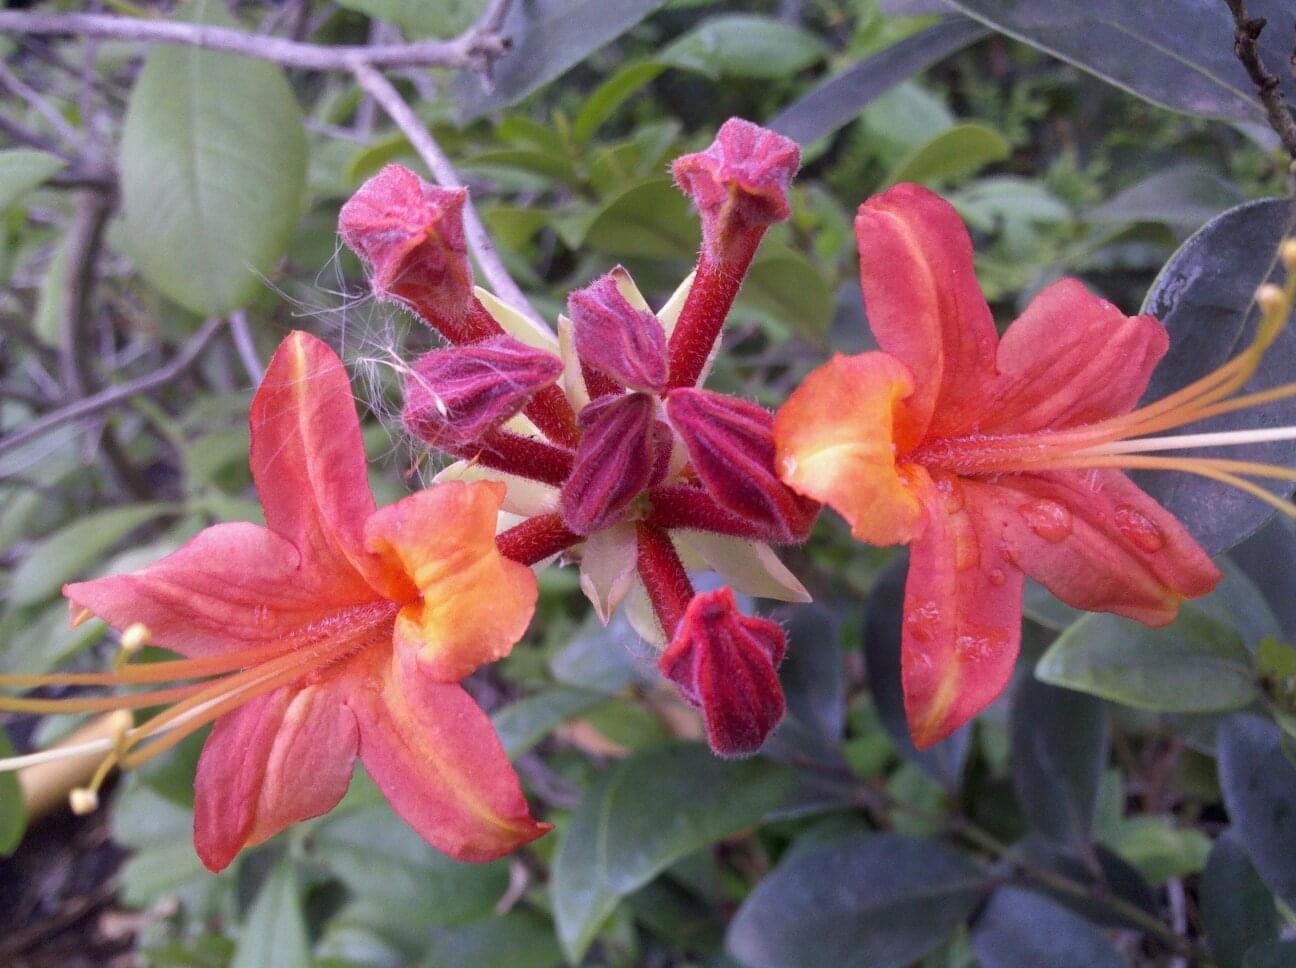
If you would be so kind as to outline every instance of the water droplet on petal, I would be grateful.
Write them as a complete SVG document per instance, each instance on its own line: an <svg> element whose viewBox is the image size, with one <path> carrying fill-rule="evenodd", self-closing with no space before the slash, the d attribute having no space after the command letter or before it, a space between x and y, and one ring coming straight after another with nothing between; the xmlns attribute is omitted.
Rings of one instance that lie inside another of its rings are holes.
<svg viewBox="0 0 1296 968"><path fill-rule="evenodd" d="M1068 508L1053 500L1042 498L1027 503L1019 508L1019 512L1033 531L1042 538L1051 543L1058 543L1070 536L1072 529L1072 515Z"/></svg>
<svg viewBox="0 0 1296 968"><path fill-rule="evenodd" d="M928 600L916 608L908 610L904 618L904 623L908 632L917 640L925 642L931 640L935 633L935 627L940 620L941 615L939 607L935 601Z"/></svg>
<svg viewBox="0 0 1296 968"><path fill-rule="evenodd" d="M1162 549L1166 543L1164 534L1154 522L1141 512L1128 505L1119 505L1115 512L1115 523L1119 532L1141 550L1147 553L1154 553Z"/></svg>
<svg viewBox="0 0 1296 968"><path fill-rule="evenodd" d="M991 585L998 587L1004 586L1006 580L1006 576L1003 570L996 568L989 571L987 577Z"/></svg>

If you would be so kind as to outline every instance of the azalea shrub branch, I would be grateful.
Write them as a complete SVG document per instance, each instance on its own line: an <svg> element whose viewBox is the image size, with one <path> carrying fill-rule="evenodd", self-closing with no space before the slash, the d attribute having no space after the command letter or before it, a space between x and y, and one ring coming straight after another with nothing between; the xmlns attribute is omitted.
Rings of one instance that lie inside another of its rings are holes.
<svg viewBox="0 0 1296 968"><path fill-rule="evenodd" d="M1282 90L1280 78L1267 69L1260 55L1257 42L1267 23L1266 17L1248 17L1245 0L1225 0L1235 22L1234 51L1253 83L1266 112L1270 127L1277 133L1287 154L1296 162L1296 126Z"/></svg>

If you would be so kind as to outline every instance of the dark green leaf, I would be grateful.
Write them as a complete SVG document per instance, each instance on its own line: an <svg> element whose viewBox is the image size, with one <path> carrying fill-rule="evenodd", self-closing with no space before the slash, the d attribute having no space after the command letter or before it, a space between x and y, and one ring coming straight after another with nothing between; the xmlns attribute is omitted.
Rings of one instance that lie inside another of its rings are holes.
<svg viewBox="0 0 1296 968"><path fill-rule="evenodd" d="M920 752L913 745L904 711L900 667L900 649L903 609L903 594L908 558L900 555L885 570L877 580L869 597L865 613L864 654L868 676L877 712L898 753L916 763L951 792L957 789L971 743L971 727L966 725L946 739Z"/></svg>
<svg viewBox="0 0 1296 968"><path fill-rule="evenodd" d="M1120 0L949 0L955 8L1007 34L1046 51L1154 103L1190 114L1262 122L1264 116L1248 78L1232 53L1233 23L1226 8L1209 0L1164 0L1155 4L1133 4ZM1275 0L1247 3L1251 17L1268 12L1278 17L1287 9ZM1280 63L1290 52L1277 47L1269 54L1269 63Z"/></svg>
<svg viewBox="0 0 1296 968"><path fill-rule="evenodd" d="M1257 946L1247 952L1241 968L1289 968L1296 963L1296 941L1271 941Z"/></svg>
<svg viewBox="0 0 1296 968"><path fill-rule="evenodd" d="M956 18L927 28L858 63L820 85L777 115L769 124L771 128L804 145L818 140L857 118L864 107L884 92L934 63L965 47L986 34L985 27L962 18Z"/></svg>
<svg viewBox="0 0 1296 968"><path fill-rule="evenodd" d="M21 841L26 829L26 817L22 791L16 771L0 772L0 856L5 856L13 852ZM13 756L15 752L4 729L0 726L0 758Z"/></svg>
<svg viewBox="0 0 1296 968"><path fill-rule="evenodd" d="M594 692L559 687L514 701L492 715L492 722L510 759L515 759L530 749L556 727L570 718L604 701L606 696Z"/></svg>
<svg viewBox="0 0 1296 968"><path fill-rule="evenodd" d="M1206 935L1219 968L1241 968L1247 951L1256 945L1278 938L1278 913L1272 898L1240 843L1228 832L1216 840L1209 855L1199 888L1199 904Z"/></svg>
<svg viewBox="0 0 1296 968"><path fill-rule="evenodd" d="M658 61L667 65L696 71L714 78L729 77L759 79L775 79L790 76L821 60L827 54L827 47L818 37L799 27L767 17L743 14L733 14L708 19L655 55Z"/></svg>
<svg viewBox="0 0 1296 968"><path fill-rule="evenodd" d="M662 178L646 182L629 188L606 205L590 225L583 238L583 244L611 256L688 260L695 256L700 242L700 231L687 198L675 188L671 180Z"/></svg>
<svg viewBox="0 0 1296 968"><path fill-rule="evenodd" d="M1277 619L1280 632L1290 639L1296 639L1296 529L1286 516L1277 514L1270 523L1230 551L1229 556L1256 586Z"/></svg>
<svg viewBox="0 0 1296 968"><path fill-rule="evenodd" d="M0 213L22 199L32 190L60 171L67 164L57 156L47 152L30 149L15 148L0 151Z"/></svg>
<svg viewBox="0 0 1296 968"><path fill-rule="evenodd" d="M1245 196L1237 186L1224 180L1213 170L1200 164L1184 163L1155 173L1091 209L1084 216L1090 222L1121 224L1140 221L1160 222L1179 228L1192 230L1229 208L1243 201Z"/></svg>
<svg viewBox="0 0 1296 968"><path fill-rule="evenodd" d="M1105 720L1102 701L1080 693L1047 685L1029 676L1022 676L1015 689L1010 717L1012 775L1018 803L1034 830L1062 844L1082 844L1091 838L1106 750Z"/></svg>
<svg viewBox="0 0 1296 968"><path fill-rule="evenodd" d="M572 124L572 136L579 143L587 143L599 129L624 102L653 80L664 70L666 65L653 61L641 61L626 65L597 87L585 99Z"/></svg>
<svg viewBox="0 0 1296 968"><path fill-rule="evenodd" d="M1153 375L1145 400L1157 400L1207 374L1241 351L1251 339L1258 316L1254 306L1254 291L1273 272L1277 245L1292 227L1292 209L1286 200L1272 199L1243 204L1213 219L1183 244L1161 271L1148 294L1142 310L1160 318L1170 333L1170 350ZM1211 555L1227 549L1260 527L1276 513L1271 507L1239 491L1194 475L1144 473L1135 477L1150 494L1181 520ZM1270 348L1258 373L1248 383L1244 392L1263 390L1286 382L1296 370L1296 336L1289 327ZM1256 412L1240 411L1189 428L1213 431L1296 424L1296 402L1289 400L1268 405ZM1296 461L1296 441L1196 450L1192 456L1223 457L1288 465ZM1293 484L1269 481L1265 486L1278 493L1291 495Z"/></svg>
<svg viewBox="0 0 1296 968"><path fill-rule="evenodd" d="M531 0L526 3L512 4L502 28L502 33L514 40L514 47L495 63L492 90L485 90L478 72L466 72L456 80L453 90L461 121L469 121L514 103L555 78L663 6L667 0Z"/></svg>
<svg viewBox="0 0 1296 968"><path fill-rule="evenodd" d="M221 314L246 304L262 287L260 274L268 272L283 251L299 214L306 175L306 141L299 107L281 69L270 63L186 46L156 45L151 49L131 96L122 137L120 160L125 240L141 271L157 287L181 305L201 315ZM215 0L203 0L193 8L198 20L223 26L238 26Z"/></svg>
<svg viewBox="0 0 1296 968"><path fill-rule="evenodd" d="M752 266L739 295L739 306L759 308L803 338L818 343L823 342L831 320L834 306L833 294L822 274L801 254L792 250L776 247L762 254Z"/></svg>
<svg viewBox="0 0 1296 968"><path fill-rule="evenodd" d="M1034 862L1063 874L1067 878L1088 888L1088 893L1081 895L1041 888L1057 903L1075 911L1092 923L1115 928L1138 928L1137 924L1112 911L1111 907L1100 900L1102 894L1111 894L1156 917L1161 917L1156 896L1138 869L1101 844L1092 844L1085 848L1083 856L1076 850L1062 848L1036 835L1031 835L1020 842L1020 848Z"/></svg>
<svg viewBox="0 0 1296 968"><path fill-rule="evenodd" d="M1124 968L1129 964L1098 929L1067 909L1032 891L1015 887L1002 887L995 891L972 930L973 947L982 968L1033 968L1048 964L1083 966L1087 968Z"/></svg>
<svg viewBox="0 0 1296 968"><path fill-rule="evenodd" d="M1220 729L1218 757L1220 780L1233 829L1266 885L1288 905L1296 904L1296 852L1291 849L1296 840L1296 767L1282 751L1278 727L1254 715L1240 714L1228 718Z"/></svg>
<svg viewBox="0 0 1296 968"><path fill-rule="evenodd" d="M830 965L840 968L901 968L937 947L971 912L988 886L986 877L964 856L937 842L889 834L836 841L818 849L798 853L760 881L731 922L727 938L728 951L752 968L795 968Z"/></svg>
<svg viewBox="0 0 1296 968"><path fill-rule="evenodd" d="M1172 878L1178 878L1199 872L1204 868L1211 844L1205 834L1194 828L1177 826L1171 817L1163 815L1142 815L1123 820L1107 839L1108 845L1140 872L1149 883L1159 885Z"/></svg>
<svg viewBox="0 0 1296 968"><path fill-rule="evenodd" d="M563 956L548 920L532 911L518 909L499 917L491 918L455 929L435 931L425 964L426 968L448 968L455 965L476 968L549 968L562 964Z"/></svg>
<svg viewBox="0 0 1296 968"><path fill-rule="evenodd" d="M559 937L570 960L578 962L619 898L641 887L677 859L759 821L779 804L787 791L790 775L783 767L765 760L725 761L715 758L705 746L677 744L642 752L620 763L591 788L564 830L553 867L551 889Z"/></svg>
<svg viewBox="0 0 1296 968"><path fill-rule="evenodd" d="M261 887L242 927L230 968L265 968L272 965L278 968L311 968L311 953L296 875L291 861L285 858L277 864Z"/></svg>
<svg viewBox="0 0 1296 968"><path fill-rule="evenodd" d="M884 180L885 186L901 182L942 182L967 177L989 164L1007 158L1012 148L1000 133L988 125L978 122L967 122L958 124L941 132L900 160Z"/></svg>

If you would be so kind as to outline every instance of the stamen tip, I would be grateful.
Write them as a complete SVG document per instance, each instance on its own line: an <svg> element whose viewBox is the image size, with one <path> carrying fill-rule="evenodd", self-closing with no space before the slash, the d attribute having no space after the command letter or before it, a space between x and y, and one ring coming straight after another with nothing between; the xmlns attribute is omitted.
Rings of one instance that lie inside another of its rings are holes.
<svg viewBox="0 0 1296 968"><path fill-rule="evenodd" d="M129 625L121 634L120 645L122 652L128 655L134 655L143 649L151 640L150 630L142 623L137 622Z"/></svg>
<svg viewBox="0 0 1296 968"><path fill-rule="evenodd" d="M1279 257L1284 266L1289 272L1296 271L1296 238L1289 237L1282 242L1279 251Z"/></svg>
<svg viewBox="0 0 1296 968"><path fill-rule="evenodd" d="M87 788L74 788L69 795L69 802L72 812L78 816L88 815L98 809L99 802L98 794L95 790Z"/></svg>
<svg viewBox="0 0 1296 968"><path fill-rule="evenodd" d="M1265 315L1274 315L1285 312L1287 307L1287 297L1281 288L1271 283L1265 283L1258 288L1255 295L1256 302Z"/></svg>

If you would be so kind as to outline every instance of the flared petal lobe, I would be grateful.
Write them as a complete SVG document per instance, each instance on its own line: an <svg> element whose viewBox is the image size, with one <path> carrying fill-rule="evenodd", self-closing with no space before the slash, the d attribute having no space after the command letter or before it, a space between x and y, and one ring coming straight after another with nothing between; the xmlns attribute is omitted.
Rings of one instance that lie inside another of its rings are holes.
<svg viewBox="0 0 1296 968"><path fill-rule="evenodd" d="M329 812L341 799L349 785L358 745L356 718L344 701L351 686L349 678L335 676L318 685L282 687L220 718L204 746L195 778L194 829L195 850L206 867L215 873L224 869L242 849L262 842L296 822Z"/></svg>
<svg viewBox="0 0 1296 968"><path fill-rule="evenodd" d="M989 400L995 375L995 356L998 339L991 313L975 277L971 240L956 210L936 194L917 185L901 184L866 201L859 209L854 223L860 258L860 279L869 325L881 349L903 363L911 373L915 388L908 404L919 433L941 436L955 435L975 425Z"/></svg>
<svg viewBox="0 0 1296 968"><path fill-rule="evenodd" d="M905 589L901 655L902 679L906 713L915 745L921 750L941 740L982 711L1001 693L1010 678L1020 645L1024 576L1005 555L993 523L959 479L947 475L933 479L920 469L915 489L923 509L923 532L911 543L909 570Z"/></svg>
<svg viewBox="0 0 1296 968"><path fill-rule="evenodd" d="M1041 291L1005 333L996 352L999 376L992 407L988 408L979 427L984 433L1026 433L1069 428L1124 414L1133 408L1146 389L1152 373L1168 349L1168 333L1153 315L1127 317L1110 303L1092 294L1076 279L1062 279Z"/></svg>
<svg viewBox="0 0 1296 968"><path fill-rule="evenodd" d="M434 681L412 655L398 649L384 669L381 656L374 659L369 681L375 685L354 694L349 701L359 723L361 762L396 812L429 843L458 861L492 861L547 832L551 825L533 820L515 773L486 714L459 685Z"/></svg>
<svg viewBox="0 0 1296 968"><path fill-rule="evenodd" d="M838 355L809 375L778 412L774 420L775 464L782 480L798 493L833 507L848 521L856 538L874 544L885 545L908 542L915 534L922 512L901 467L896 466L897 432L906 437L907 399L913 391L913 382L905 366L884 353L867 353L849 357Z"/></svg>
<svg viewBox="0 0 1296 968"><path fill-rule="evenodd" d="M447 481L416 493L373 514L366 530L368 545L391 568L406 574L419 596L403 606L396 620L394 639L398 651L417 655L424 675L438 681L459 681L483 664L502 658L523 635L533 613L537 594L536 578L529 568L501 556L495 542L497 516L507 488L496 481Z"/></svg>
<svg viewBox="0 0 1296 968"><path fill-rule="evenodd" d="M1002 536L1003 549L1026 574L1036 579L1062 601L1077 608L1115 613L1150 625L1165 625L1173 620L1183 599L1208 594L1222 575L1178 520L1117 470L1097 469L1085 471L1061 471L1001 476L994 484L965 481L964 490L981 510L991 532Z"/></svg>

